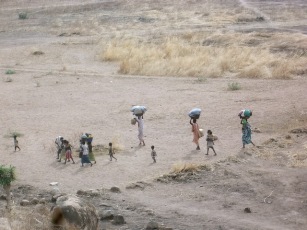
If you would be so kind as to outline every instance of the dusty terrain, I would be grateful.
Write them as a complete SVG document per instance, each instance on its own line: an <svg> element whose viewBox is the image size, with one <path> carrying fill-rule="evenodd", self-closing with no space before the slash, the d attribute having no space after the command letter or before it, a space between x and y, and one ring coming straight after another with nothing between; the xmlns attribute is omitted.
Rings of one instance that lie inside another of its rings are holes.
<svg viewBox="0 0 307 230"><path fill-rule="evenodd" d="M3 136L12 130L25 134L19 140L21 151L14 152L12 139L1 138L1 164L16 166L18 178L14 185L16 200L29 197L52 190L48 183L58 181L61 192L74 193L78 190L101 189L106 192L92 200L95 204L108 203L125 217L127 224L119 227L106 222L100 222L101 229L143 229L150 220L178 229L305 229L307 225L307 133L289 133L293 129L307 127L306 71L287 80L237 78L231 75L219 78L200 78L123 75L118 72L119 64L115 62L105 62L101 60L101 54L113 37L135 36L157 39L166 35L173 35L198 31L233 31L247 33L254 31L265 33L294 33L306 36L307 6L306 1L187 1L56 1L8 1L0 0L0 94L1 116L0 129ZM120 150L116 153L117 162L110 162L106 152L96 152L96 165L81 168L76 152L75 158L78 163L65 165L56 161L54 140L59 134L71 141L77 150L79 137L82 132L91 132L94 136L94 145L106 145L112 140ZM199 124L204 130L211 129L219 139L215 144L218 156L213 156L212 151L207 157L205 137L201 139L201 151L196 151L187 114L195 106L203 109ZM261 131L253 134L253 141L258 147L249 146L243 151L241 147L241 130L238 112L245 107L254 110L250 122L253 128L257 128ZM138 147L137 127L130 124L130 107L137 104L147 105L148 111L145 116L145 147ZM227 18L219 14L226 8L230 11L237 9L246 14L264 18L265 22L251 21L240 23L230 13ZM205 164L210 170L200 169L187 174L169 174L175 163L178 167L186 163ZM158 157L156 165L151 163L150 145L155 145ZM239 82L241 90L232 91L227 88L230 82ZM113 186L118 186L122 192L118 194L106 191ZM33 189L17 192L20 185L31 185ZM140 182L142 188L126 189L130 184ZM13 229L26 229L18 222L12 222ZM18 12L27 12L27 19L18 19ZM205 15L209 11L208 21L199 16L199 11ZM6 74L6 70L14 70L16 74ZM243 213L246 207L251 209L252 213ZM285 49L293 43L283 43ZM4 204L1 200L2 216ZM279 15L272 9L279 9Z"/></svg>

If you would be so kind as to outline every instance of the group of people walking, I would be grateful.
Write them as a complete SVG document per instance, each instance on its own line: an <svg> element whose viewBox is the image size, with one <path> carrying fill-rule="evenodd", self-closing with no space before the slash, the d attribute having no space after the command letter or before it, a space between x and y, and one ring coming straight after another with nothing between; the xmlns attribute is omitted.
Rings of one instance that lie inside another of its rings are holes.
<svg viewBox="0 0 307 230"><path fill-rule="evenodd" d="M83 168L84 164L90 164L90 166L94 166L92 165L97 163L94 155L93 150L92 144L93 138L91 134L86 133L81 135L80 141L79 154L79 158L81 158L81 165ZM72 146L69 142L69 141L64 139L62 136L58 136L55 141L55 142L57 149L57 158L58 162L61 162L62 158L62 153L65 153L65 159L64 164L65 164L71 160L74 165L76 163L75 162L72 156ZM111 162L114 158L117 162L117 158L114 157L115 151L114 151L112 143L110 141L109 146L109 151L110 160Z"/></svg>
<svg viewBox="0 0 307 230"><path fill-rule="evenodd" d="M91 134L86 133L81 136L80 141L80 147L79 156L81 159L81 166L84 166L84 164L90 164L90 166L96 163L92 145L93 138ZM242 138L243 148L245 148L245 145L250 143L255 146L251 139L251 127L248 121L252 114L251 110L243 110L238 114L241 120L242 130ZM68 140L66 140L60 136L56 138L55 143L57 147L57 158L60 163L63 150L65 153L65 158L64 163L72 161L73 164L75 164L72 154L72 147ZM197 121L199 117L201 109L196 109L191 111L192 115L188 114L191 118L190 120L190 124L192 128L193 137L193 141L196 145L196 150L200 150L199 139L204 135L202 129L199 128ZM138 124L138 137L140 146L145 146L144 135L144 120L143 116L144 112L140 113L142 114L137 115L132 119L131 124ZM211 148L214 153L215 157L217 154L214 148L214 142L217 138L211 130L207 130L207 135L206 139L207 145L207 151L206 155L208 155ZM109 146L109 151L110 161L118 159L114 157L115 152L112 144L110 141ZM153 145L151 147L151 156L153 160L153 163L156 163L157 154ZM15 144L15 150L20 147ZM197 115L193 114L196 110ZM16 138L14 139L16 144Z"/></svg>

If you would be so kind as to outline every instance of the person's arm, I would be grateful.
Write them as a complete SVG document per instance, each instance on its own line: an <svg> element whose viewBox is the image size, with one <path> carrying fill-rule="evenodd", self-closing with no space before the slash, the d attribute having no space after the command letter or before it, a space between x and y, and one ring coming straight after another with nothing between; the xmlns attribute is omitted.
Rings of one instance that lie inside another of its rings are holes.
<svg viewBox="0 0 307 230"><path fill-rule="evenodd" d="M193 127L192 120L192 119L190 119L190 123Z"/></svg>

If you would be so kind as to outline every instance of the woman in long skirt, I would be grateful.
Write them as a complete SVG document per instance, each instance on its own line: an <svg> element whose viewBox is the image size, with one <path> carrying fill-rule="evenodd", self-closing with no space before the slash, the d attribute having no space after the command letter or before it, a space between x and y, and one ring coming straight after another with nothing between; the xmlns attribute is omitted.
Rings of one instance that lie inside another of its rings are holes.
<svg viewBox="0 0 307 230"><path fill-rule="evenodd" d="M197 123L197 120L196 119L192 119L191 118L190 123L192 127L193 137L193 141L197 146L196 150L200 150L199 143L200 134L199 133L199 127ZM192 122L193 120L193 124Z"/></svg>
<svg viewBox="0 0 307 230"><path fill-rule="evenodd" d="M86 163L91 164L91 166L93 165L89 159L89 155L88 157L89 151L88 146L84 140L81 143L80 151L82 152L81 165L83 168L85 162Z"/></svg>
<svg viewBox="0 0 307 230"><path fill-rule="evenodd" d="M248 123L247 119L243 119L241 120L242 128L242 138L243 148L245 148L245 145L248 144L252 143L255 147L255 144L252 142L251 137L251 133L252 133L250 124Z"/></svg>
<svg viewBox="0 0 307 230"><path fill-rule="evenodd" d="M136 120L138 124L138 138L140 142L139 145L141 145L145 146L144 137L144 132L143 134L144 129L144 125L143 118L142 116L138 116L136 119Z"/></svg>

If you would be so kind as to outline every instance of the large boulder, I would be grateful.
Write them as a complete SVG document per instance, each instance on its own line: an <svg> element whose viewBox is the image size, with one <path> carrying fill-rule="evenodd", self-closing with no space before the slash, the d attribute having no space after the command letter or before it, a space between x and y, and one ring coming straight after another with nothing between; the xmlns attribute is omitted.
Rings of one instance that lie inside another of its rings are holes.
<svg viewBox="0 0 307 230"><path fill-rule="evenodd" d="M51 217L53 226L61 226L62 228L67 230L75 228L85 230L96 230L98 227L98 218L97 213L95 207L82 199L76 196L72 195L66 195L58 198L56 202L56 206L52 210Z"/></svg>

